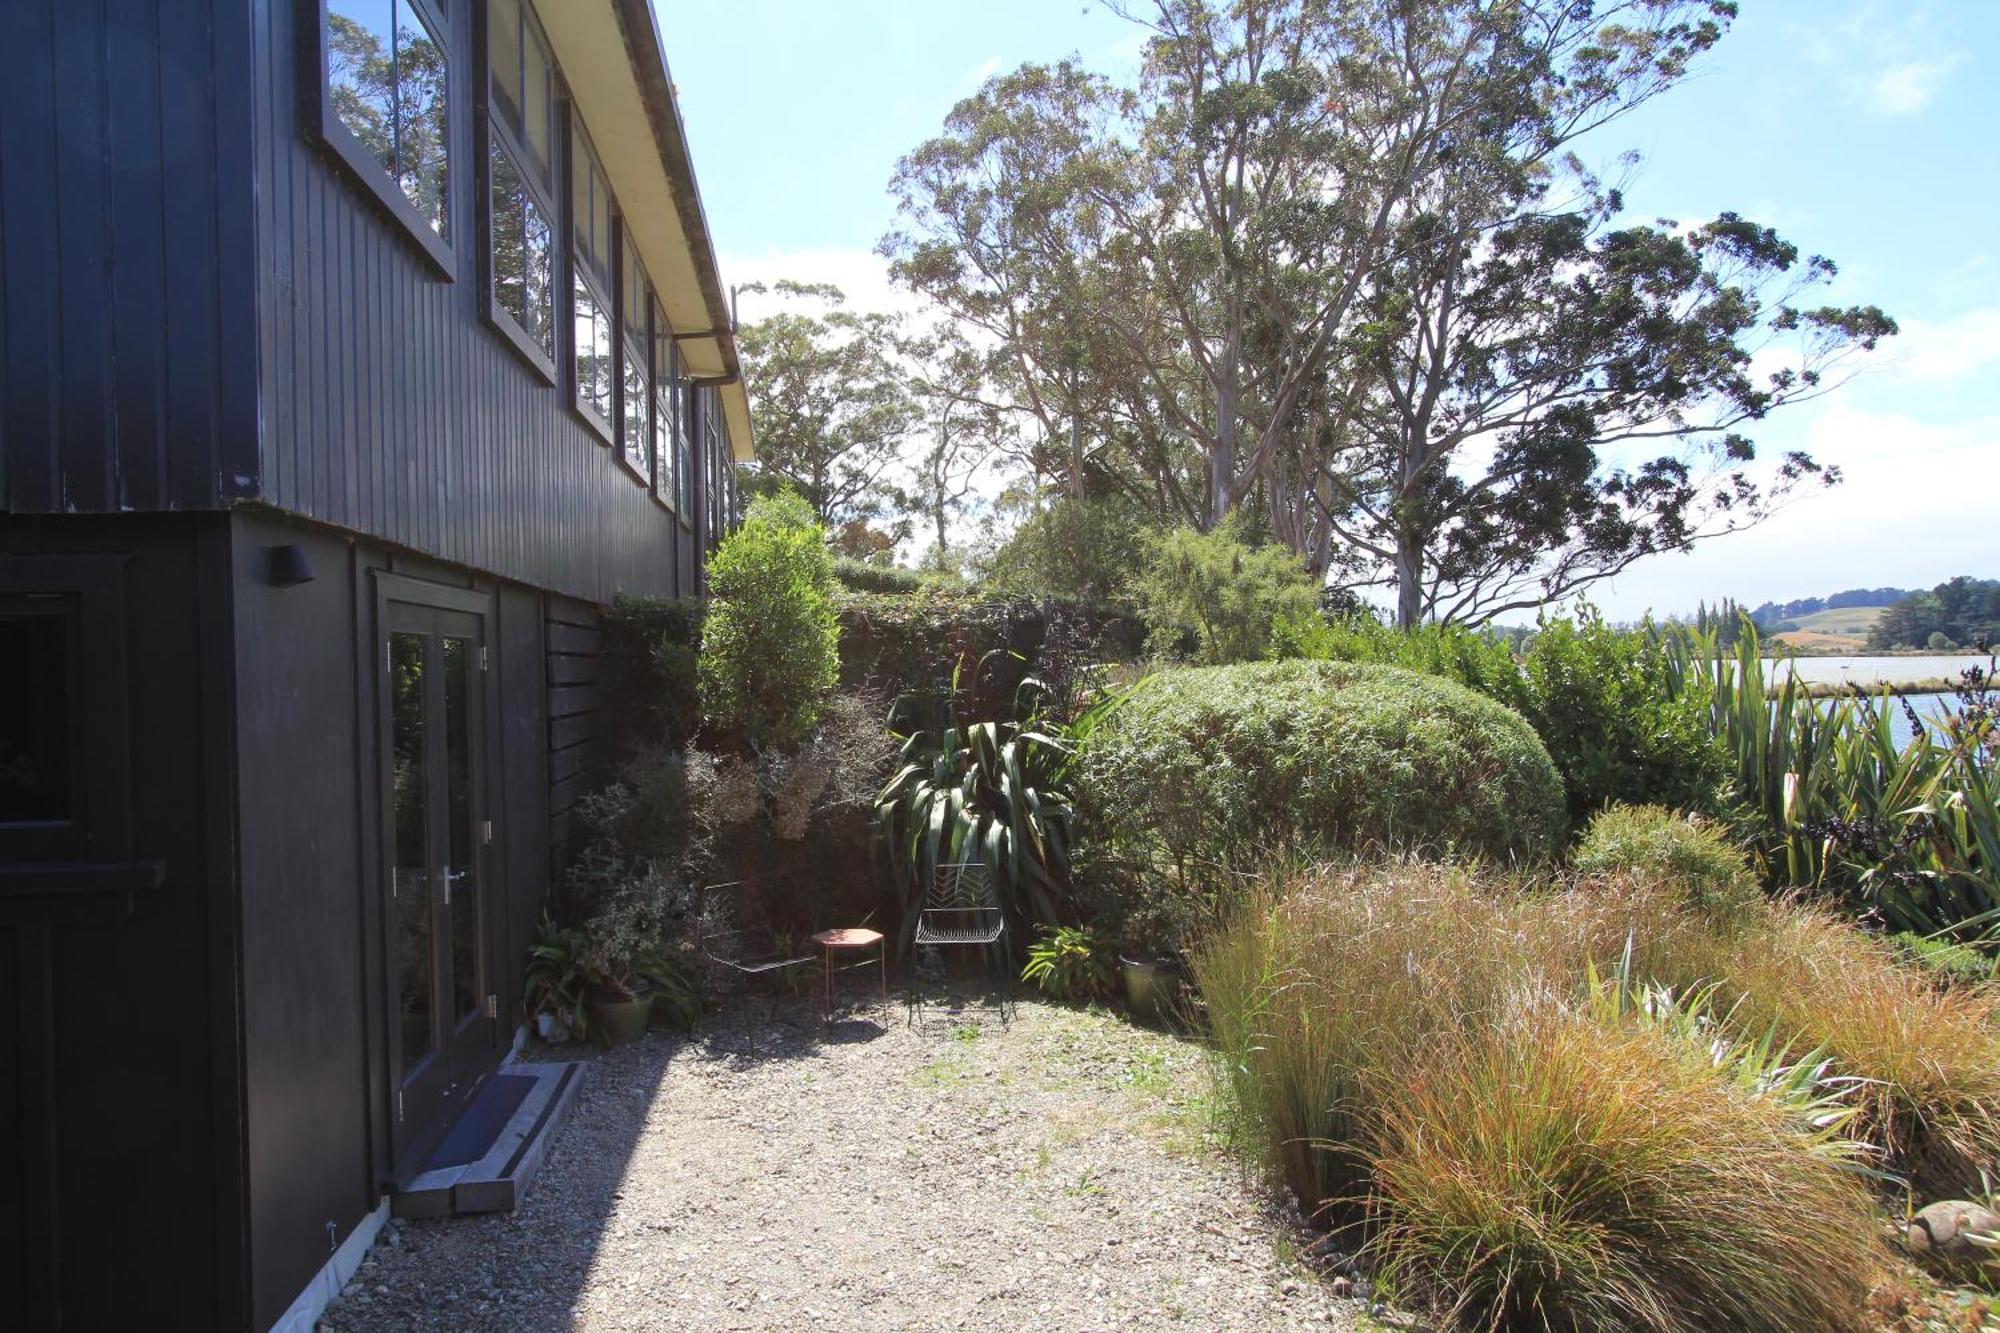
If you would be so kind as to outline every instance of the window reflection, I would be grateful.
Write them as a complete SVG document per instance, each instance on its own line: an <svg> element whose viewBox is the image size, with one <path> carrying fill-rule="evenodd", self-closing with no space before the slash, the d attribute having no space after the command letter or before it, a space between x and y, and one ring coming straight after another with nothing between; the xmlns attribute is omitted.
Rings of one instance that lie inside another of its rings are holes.
<svg viewBox="0 0 2000 1333"><path fill-rule="evenodd" d="M527 335L552 361L555 355L555 321L553 279L553 236L540 207L505 148L496 138L492 151L492 230L494 295L497 303L513 317Z"/></svg>
<svg viewBox="0 0 2000 1333"><path fill-rule="evenodd" d="M427 225L442 238L449 239L448 176L448 61L445 46L410 0L327 0L326 22L328 97L332 114L391 177Z"/></svg>
<svg viewBox="0 0 2000 1333"><path fill-rule="evenodd" d="M446 870L449 886L449 922L454 1026L477 1012L479 953L477 943L479 909L475 854L472 743L469 727L469 699L472 645L463 638L445 637L443 643L446 808L448 852Z"/></svg>
<svg viewBox="0 0 2000 1333"><path fill-rule="evenodd" d="M393 887L392 891L398 970L398 1015L401 1038L401 1068L405 1075L433 1051L433 967L427 807L428 766L426 724L425 641L419 634L395 633L390 636Z"/></svg>
<svg viewBox="0 0 2000 1333"><path fill-rule="evenodd" d="M608 425L613 419L613 372L611 322L607 311L580 274L574 285L574 332L576 392L579 404L593 411Z"/></svg>

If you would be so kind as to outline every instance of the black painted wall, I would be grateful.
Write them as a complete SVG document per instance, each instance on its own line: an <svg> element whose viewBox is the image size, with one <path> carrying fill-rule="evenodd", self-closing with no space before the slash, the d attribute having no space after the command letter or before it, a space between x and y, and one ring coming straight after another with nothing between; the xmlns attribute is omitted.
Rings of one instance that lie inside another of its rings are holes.
<svg viewBox="0 0 2000 1333"><path fill-rule="evenodd" d="M377 1203L391 1174L387 1040L388 952L382 916L377 718L380 644L373 580L382 571L490 595L493 612L486 740L487 789L496 838L487 859L488 947L502 1020L493 1058L497 1063L520 1015L520 975L549 879L543 596L532 590L501 584L279 515L241 511L232 520L241 785L244 1039L256 1323L274 1321L328 1257L328 1222L341 1239ZM265 577L271 545L303 545L317 574L311 583L276 589Z"/></svg>
<svg viewBox="0 0 2000 1333"><path fill-rule="evenodd" d="M260 461L262 498L272 504L463 565L599 603L620 591L661 594L692 590L693 569L674 557L681 524L616 460L612 451L571 408L567 384L543 380L486 321L479 263L476 97L483 74L469 5L454 4L453 235L457 237L454 278L441 278L402 228L299 125L298 6L293 0L251 0L255 21L258 319L264 422Z"/></svg>
<svg viewBox="0 0 2000 1333"><path fill-rule="evenodd" d="M49 1219L20 1188L46 1162L53 1166L61 1326L76 1329L128 1327L142 1321L175 1328L235 1328L247 1323L237 959L228 660L226 521L220 515L0 518L0 576L20 557L86 553L119 561L120 622L127 646L123 685L91 706L125 711L124 736L108 759L125 769L120 802L131 818L120 856L163 862L162 886L133 894L131 911L73 916L74 903L52 906L49 1041L53 1071L33 1059L35 998L20 994L27 922L48 918L29 902L0 900L0 1139L0 1256L0 1328L46 1327L50 1310L27 1305L47 1270L31 1271ZM38 1097L53 1111L53 1132L45 1145L22 1131Z"/></svg>
<svg viewBox="0 0 2000 1333"><path fill-rule="evenodd" d="M81 5L68 0L9 0L0 6L0 49L9 53L7 76L0 80L0 466L0 510L56 512L207 507L253 490L257 431L251 104L241 73L249 67L250 15L245 5L199 0Z"/></svg>

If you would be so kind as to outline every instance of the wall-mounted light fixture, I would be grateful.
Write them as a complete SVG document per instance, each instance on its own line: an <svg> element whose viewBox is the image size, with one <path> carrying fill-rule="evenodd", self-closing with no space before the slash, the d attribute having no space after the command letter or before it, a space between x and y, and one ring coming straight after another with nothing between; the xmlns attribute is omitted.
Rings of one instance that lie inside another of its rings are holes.
<svg viewBox="0 0 2000 1333"><path fill-rule="evenodd" d="M268 547L268 580L273 587L289 587L312 581L316 576L310 559L303 546L295 544L283 544Z"/></svg>

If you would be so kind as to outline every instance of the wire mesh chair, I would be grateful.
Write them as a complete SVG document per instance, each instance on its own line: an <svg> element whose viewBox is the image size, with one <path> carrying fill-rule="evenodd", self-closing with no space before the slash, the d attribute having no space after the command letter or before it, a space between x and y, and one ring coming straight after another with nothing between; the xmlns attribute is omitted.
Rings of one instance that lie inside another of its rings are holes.
<svg viewBox="0 0 2000 1333"><path fill-rule="evenodd" d="M1007 925L990 868L979 862L942 863L936 867L918 918L912 943L920 955L923 949L982 948L1005 967L1004 938ZM921 977L922 971L920 956L912 967L912 979L906 995L909 1022L913 1022L922 1005ZM1008 992L1003 980L1000 994L1003 1018L1007 1011Z"/></svg>
<svg viewBox="0 0 2000 1333"><path fill-rule="evenodd" d="M745 880L704 885L695 923L696 952L724 977L742 985L748 1019L749 1054L755 1055L761 1023L754 990L762 986L765 1010L774 1009L776 1001L771 992L787 972L817 961L811 953L793 955L766 931L754 929L747 923L743 894Z"/></svg>

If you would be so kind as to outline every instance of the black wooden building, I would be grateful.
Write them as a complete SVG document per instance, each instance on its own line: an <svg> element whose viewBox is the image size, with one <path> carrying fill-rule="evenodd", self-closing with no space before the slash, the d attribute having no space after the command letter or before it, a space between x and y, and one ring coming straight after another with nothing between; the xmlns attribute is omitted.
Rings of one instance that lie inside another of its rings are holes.
<svg viewBox="0 0 2000 1333"><path fill-rule="evenodd" d="M0 997L0 1328L263 1328L308 1322L330 1273L364 1242L398 1168L509 1048L521 1016L519 977L573 801L594 779L598 610L617 593L698 593L702 555L731 521L733 460L749 455L748 412L724 299L654 15L644 0L7 0L0 19L10 70L0 85Z"/></svg>

